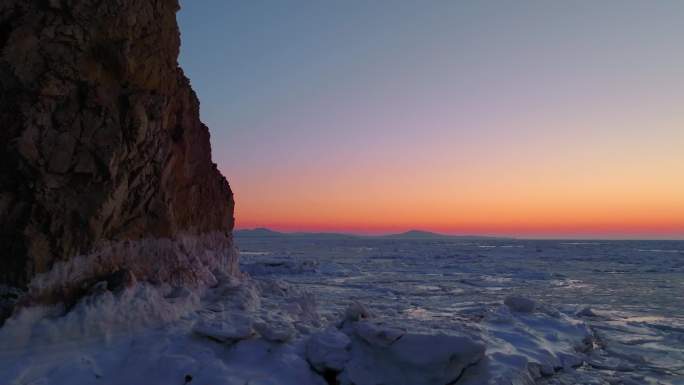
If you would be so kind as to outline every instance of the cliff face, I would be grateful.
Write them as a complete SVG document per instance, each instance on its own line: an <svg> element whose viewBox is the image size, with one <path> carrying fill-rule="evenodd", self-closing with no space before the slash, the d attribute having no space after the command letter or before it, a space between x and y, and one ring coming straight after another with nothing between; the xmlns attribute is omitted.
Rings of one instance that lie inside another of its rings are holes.
<svg viewBox="0 0 684 385"><path fill-rule="evenodd" d="M232 250L233 198L229 185L212 162L208 128L199 121L199 102L177 62L180 40L175 14L179 8L177 0L3 0L0 5L0 143L0 284L47 289L51 282L64 288L123 269L133 272L138 279L184 281L184 269L217 268L208 255L214 252L217 259L228 258L231 270L236 268Z"/></svg>

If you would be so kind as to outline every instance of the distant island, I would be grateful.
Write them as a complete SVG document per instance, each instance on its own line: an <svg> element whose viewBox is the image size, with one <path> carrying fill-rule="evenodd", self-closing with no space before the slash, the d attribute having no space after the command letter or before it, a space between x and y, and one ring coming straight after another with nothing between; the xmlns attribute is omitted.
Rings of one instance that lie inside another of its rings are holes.
<svg viewBox="0 0 684 385"><path fill-rule="evenodd" d="M463 239L514 239L509 237L499 237L479 235L451 235L415 229L400 233L380 235L366 235L345 233L325 232L281 232L266 228L255 228L253 229L240 229L234 231L235 237L249 238L278 238L285 237L339 239L371 238L380 239L415 240Z"/></svg>

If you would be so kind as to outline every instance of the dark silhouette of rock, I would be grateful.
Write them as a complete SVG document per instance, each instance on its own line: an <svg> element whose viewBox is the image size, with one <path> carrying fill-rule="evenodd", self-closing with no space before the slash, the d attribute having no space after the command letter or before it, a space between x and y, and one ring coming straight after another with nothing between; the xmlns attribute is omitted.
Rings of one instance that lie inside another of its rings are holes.
<svg viewBox="0 0 684 385"><path fill-rule="evenodd" d="M0 4L0 133L0 284L30 289L33 297L52 296L53 301L75 292L83 280L108 280L116 271L126 271L138 280L212 283L211 272L219 268L235 273L236 259L232 246L233 198L229 185L212 162L208 128L199 120L199 102L177 62L180 37L175 15L179 7L177 0L3 0Z"/></svg>

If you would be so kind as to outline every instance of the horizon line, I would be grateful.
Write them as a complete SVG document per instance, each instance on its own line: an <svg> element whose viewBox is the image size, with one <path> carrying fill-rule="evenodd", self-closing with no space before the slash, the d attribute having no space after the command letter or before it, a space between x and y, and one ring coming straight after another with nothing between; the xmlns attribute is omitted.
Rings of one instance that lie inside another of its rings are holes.
<svg viewBox="0 0 684 385"><path fill-rule="evenodd" d="M549 235L537 234L532 234L526 235L511 233L472 233L450 232L435 231L427 229L415 228L408 228L404 230L389 230L368 232L364 232L360 230L347 230L343 229L339 230L305 230L283 230L266 226L239 227L235 227L233 231L255 230L262 229L285 234L309 233L326 234L334 234L365 237L378 237L396 235L414 231L430 233L443 236L470 237L507 238L521 240L581 240L604 241L684 241L684 234L680 235L665 234L660 237L658 236L638 234L631 235L627 234L620 235L600 234L585 234L581 233L571 234L554 233Z"/></svg>

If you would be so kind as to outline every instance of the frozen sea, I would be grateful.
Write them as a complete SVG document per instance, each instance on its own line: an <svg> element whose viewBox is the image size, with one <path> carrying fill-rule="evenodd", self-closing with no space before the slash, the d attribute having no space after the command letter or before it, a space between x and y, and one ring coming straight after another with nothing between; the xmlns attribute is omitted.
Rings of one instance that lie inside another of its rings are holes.
<svg viewBox="0 0 684 385"><path fill-rule="evenodd" d="M236 275L220 268L211 273L215 283L197 288L139 283L123 288L110 288L98 282L73 308L57 305L25 307L0 328L0 384L23 385L100 384L259 385L684 385L684 242L510 240L506 239L402 239L298 235L261 237L236 236L242 273Z"/></svg>
<svg viewBox="0 0 684 385"><path fill-rule="evenodd" d="M468 321L476 322L486 311L499 305L506 296L513 294L533 299L587 323L597 338L597 345L591 359L577 369L596 379L605 379L607 383L684 384L684 241L610 241L478 239L409 239L302 237L285 237L238 237L242 269L255 277L269 276L306 288L315 294L322 312L336 313L351 299L367 304L381 314L389 314L412 327L444 331Z"/></svg>

